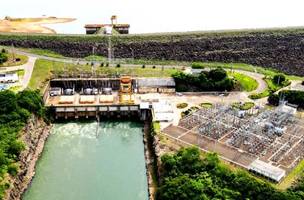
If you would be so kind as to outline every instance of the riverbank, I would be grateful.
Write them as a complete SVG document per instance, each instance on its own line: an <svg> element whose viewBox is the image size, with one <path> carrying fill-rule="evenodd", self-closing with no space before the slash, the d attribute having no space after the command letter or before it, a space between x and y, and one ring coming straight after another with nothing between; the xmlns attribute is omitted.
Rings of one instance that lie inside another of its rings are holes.
<svg viewBox="0 0 304 200"><path fill-rule="evenodd" d="M30 184L32 179L35 174L35 167L38 160L43 150L44 145L50 133L51 125L47 125L44 121L33 116L29 121L25 128L23 129L21 139L26 144L26 149L21 153L19 157L20 169L18 173L15 177L10 177L10 181L11 185L9 189L6 192L4 200L19 200Z"/></svg>

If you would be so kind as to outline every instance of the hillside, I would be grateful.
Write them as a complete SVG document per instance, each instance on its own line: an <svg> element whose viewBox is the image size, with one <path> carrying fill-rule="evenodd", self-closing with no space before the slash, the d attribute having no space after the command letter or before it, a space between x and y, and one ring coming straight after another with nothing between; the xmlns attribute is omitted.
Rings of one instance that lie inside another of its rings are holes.
<svg viewBox="0 0 304 200"><path fill-rule="evenodd" d="M135 58L148 59L188 61L203 61L238 62L273 68L279 70L283 71L289 74L304 75L304 62L303 58L304 54L304 28L290 28L286 29L241 30L238 31L198 32L151 34L128 35L112 36L111 39L115 57L118 58ZM49 49L68 57L85 57L91 55L93 47L95 47L95 53L101 55L106 56L108 51L108 36L63 35L37 35L15 34L0 34L0 45L13 45L17 47Z"/></svg>

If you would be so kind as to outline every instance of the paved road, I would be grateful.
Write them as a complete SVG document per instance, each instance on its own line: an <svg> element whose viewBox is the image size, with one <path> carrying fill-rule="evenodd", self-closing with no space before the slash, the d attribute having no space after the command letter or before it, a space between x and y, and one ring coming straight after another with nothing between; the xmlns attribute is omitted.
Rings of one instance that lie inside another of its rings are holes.
<svg viewBox="0 0 304 200"><path fill-rule="evenodd" d="M83 59L67 58L57 58L39 55L34 54L14 49L15 52L19 54L25 55L31 58L41 59L45 59L47 60L61 62L78 64L77 63L84 65L90 62ZM241 70L233 70L233 71L241 73L251 77L255 79L258 83L258 88L255 90L251 92L247 92L248 96L249 95L253 93L258 93L263 92L266 88L267 90L267 84L263 79L264 75L258 73ZM147 68L155 66L159 68L159 67L163 67L167 69L178 68L183 68L183 66L161 65L146 65ZM134 64L123 64L124 67L142 67L142 65ZM97 65L99 65L103 62L99 61L98 61L93 62ZM10 50L12 49L8 48L6 49ZM30 74L31 76L31 71Z"/></svg>
<svg viewBox="0 0 304 200"><path fill-rule="evenodd" d="M24 65L23 65L25 72L22 83L22 90L24 90L28 85L30 81L32 74L35 63L37 58L35 57L29 57L29 58L28 62Z"/></svg>
<svg viewBox="0 0 304 200"><path fill-rule="evenodd" d="M24 64L19 66L15 66L9 67L0 68L0 72L3 73L15 71L22 70L24 70L25 74L24 72L23 80L21 82L22 86L22 90L24 90L28 86L33 70L35 63L35 62L37 58L32 56L29 56L28 62Z"/></svg>

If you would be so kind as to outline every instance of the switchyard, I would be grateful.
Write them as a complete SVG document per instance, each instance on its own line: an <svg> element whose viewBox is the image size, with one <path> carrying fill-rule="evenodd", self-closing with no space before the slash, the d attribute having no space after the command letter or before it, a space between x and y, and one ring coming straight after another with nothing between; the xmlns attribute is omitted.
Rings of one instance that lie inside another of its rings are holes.
<svg viewBox="0 0 304 200"><path fill-rule="evenodd" d="M164 134L170 138L182 144L189 145L196 145L202 150L208 152L216 152L225 160L254 172L276 182L280 182L284 176L293 169L304 156L304 120L297 118L294 114L295 109L283 104L274 110L259 110L256 114L250 113L244 116L239 114L239 111L228 106L218 105L212 108L202 108L196 112L181 119L177 126L171 125L163 130Z"/></svg>

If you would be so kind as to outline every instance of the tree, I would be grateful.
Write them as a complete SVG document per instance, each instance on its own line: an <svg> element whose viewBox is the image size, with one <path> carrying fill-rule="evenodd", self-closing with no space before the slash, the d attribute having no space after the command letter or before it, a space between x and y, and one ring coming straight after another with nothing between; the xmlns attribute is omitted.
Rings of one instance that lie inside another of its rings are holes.
<svg viewBox="0 0 304 200"><path fill-rule="evenodd" d="M275 84L282 85L282 84L286 79L285 75L283 74L277 74L273 77L273 81Z"/></svg>
<svg viewBox="0 0 304 200"><path fill-rule="evenodd" d="M41 97L39 93L39 91L35 91L25 90L19 93L18 94L18 105L23 108L27 109L29 111L37 114L42 108L43 103Z"/></svg>
<svg viewBox="0 0 304 200"><path fill-rule="evenodd" d="M0 53L0 64L2 64L8 60L8 57L5 53L1 52Z"/></svg>
<svg viewBox="0 0 304 200"><path fill-rule="evenodd" d="M17 99L15 93L9 90L4 90L6 91L0 92L0 115L3 114L7 114L16 110L17 106Z"/></svg>
<svg viewBox="0 0 304 200"><path fill-rule="evenodd" d="M209 75L209 77L208 78L214 81L220 81L226 78L227 76L227 72L222 68L215 68L217 69L210 70Z"/></svg>
<svg viewBox="0 0 304 200"><path fill-rule="evenodd" d="M279 104L279 99L280 101L279 95L275 94L270 94L270 96L268 98L268 103L271 105L278 106Z"/></svg>

